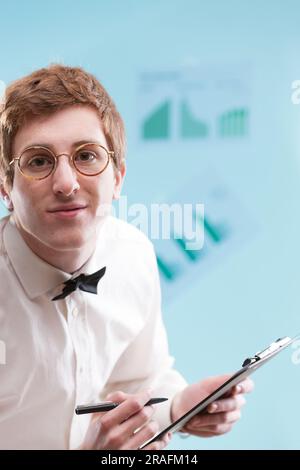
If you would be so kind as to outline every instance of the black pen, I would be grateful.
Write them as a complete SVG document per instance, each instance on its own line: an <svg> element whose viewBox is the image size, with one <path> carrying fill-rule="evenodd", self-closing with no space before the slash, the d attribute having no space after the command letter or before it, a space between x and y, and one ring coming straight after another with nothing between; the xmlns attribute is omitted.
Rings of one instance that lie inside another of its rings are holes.
<svg viewBox="0 0 300 470"><path fill-rule="evenodd" d="M80 405L75 408L75 413L79 415L80 414L84 414L98 412L104 412L109 411L117 407L120 403L114 402L103 402L98 404L84 405ZM169 399L167 398L152 398L143 406L147 406L160 403L165 401Z"/></svg>

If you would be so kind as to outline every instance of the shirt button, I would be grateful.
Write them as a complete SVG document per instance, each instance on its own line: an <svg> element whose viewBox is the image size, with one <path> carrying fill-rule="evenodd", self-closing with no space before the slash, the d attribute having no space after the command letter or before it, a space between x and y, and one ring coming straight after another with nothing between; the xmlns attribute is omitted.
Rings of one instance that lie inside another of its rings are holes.
<svg viewBox="0 0 300 470"><path fill-rule="evenodd" d="M76 318L78 316L79 312L78 308L76 306L72 311L73 317Z"/></svg>

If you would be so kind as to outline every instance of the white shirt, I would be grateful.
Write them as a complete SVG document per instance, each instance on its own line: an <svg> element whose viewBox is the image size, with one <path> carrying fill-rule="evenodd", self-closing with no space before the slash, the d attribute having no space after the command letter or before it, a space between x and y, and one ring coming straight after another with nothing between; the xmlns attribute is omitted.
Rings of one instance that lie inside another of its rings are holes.
<svg viewBox="0 0 300 470"><path fill-rule="evenodd" d="M101 229L95 253L82 269L71 276L48 264L34 254L26 244L15 225L12 216L0 220L0 341L5 347L5 364L0 362L0 449L68 449L77 448L83 440L91 415L75 415L74 410L76 405L104 400L107 393L119 390L131 393L150 387L154 390L153 396L168 396L170 401L157 405L155 416L162 428L170 423L170 407L173 396L187 385L180 374L172 368L173 360L169 355L166 335L161 316L159 279L154 251L151 242L133 226L112 217L107 217ZM98 295L77 290L65 298L57 301L50 300L62 291L62 283L82 272L89 274L98 270L106 265L106 273L98 283Z"/></svg>

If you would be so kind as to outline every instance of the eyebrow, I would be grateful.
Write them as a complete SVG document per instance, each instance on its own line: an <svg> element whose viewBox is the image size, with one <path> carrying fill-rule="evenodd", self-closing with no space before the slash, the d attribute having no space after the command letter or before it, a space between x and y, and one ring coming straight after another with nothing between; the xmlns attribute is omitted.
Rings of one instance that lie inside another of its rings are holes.
<svg viewBox="0 0 300 470"><path fill-rule="evenodd" d="M104 146L102 145L105 145L97 140L91 139L86 139L78 141L77 141L72 144L71 147L74 148L87 143L93 143ZM44 147L48 148L53 149L53 145L48 143L43 143L39 142L37 143L35 142L27 144L22 150L21 153L27 148L30 147L38 146L39 147Z"/></svg>

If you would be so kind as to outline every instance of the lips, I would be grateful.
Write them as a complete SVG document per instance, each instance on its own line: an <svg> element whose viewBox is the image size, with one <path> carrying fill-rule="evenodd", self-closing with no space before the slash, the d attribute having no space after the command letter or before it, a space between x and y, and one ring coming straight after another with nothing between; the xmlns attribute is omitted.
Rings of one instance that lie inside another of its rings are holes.
<svg viewBox="0 0 300 470"><path fill-rule="evenodd" d="M62 212L68 212L77 211L83 209L84 209L88 206L80 204L79 204L74 204L70 205L66 205L58 206L47 211L51 213Z"/></svg>
<svg viewBox="0 0 300 470"><path fill-rule="evenodd" d="M87 207L86 205L78 204L74 204L70 205L63 205L52 208L48 211L49 214L54 217L66 220L67 219L72 219L80 216L80 215L84 213L84 211Z"/></svg>

